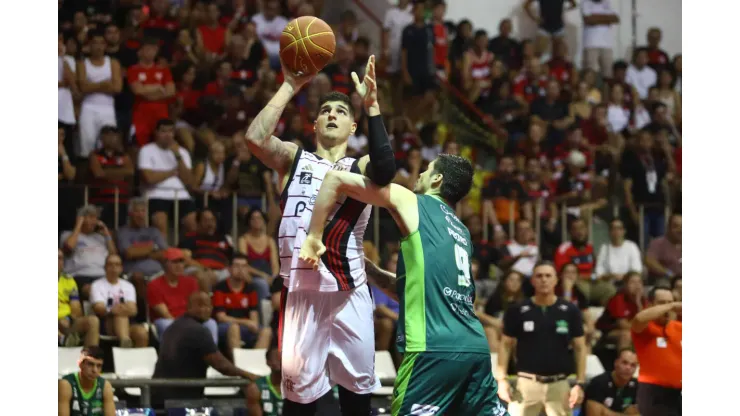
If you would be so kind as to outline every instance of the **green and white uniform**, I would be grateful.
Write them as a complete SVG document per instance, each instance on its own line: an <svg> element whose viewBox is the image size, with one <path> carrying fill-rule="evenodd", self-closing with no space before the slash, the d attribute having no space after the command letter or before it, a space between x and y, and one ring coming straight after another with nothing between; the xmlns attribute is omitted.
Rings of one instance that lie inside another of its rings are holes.
<svg viewBox="0 0 740 416"><path fill-rule="evenodd" d="M493 377L488 343L483 328L474 311L475 289L471 271L472 241L469 232L450 207L439 199L428 195L417 195L419 218L418 230L402 240L397 269L399 303L400 307L397 340L398 351L405 354L395 382L392 415L437 415L448 414L477 416L482 415L505 416L506 411L498 400L496 383Z"/></svg>
<svg viewBox="0 0 740 416"><path fill-rule="evenodd" d="M283 408L283 400L280 389L280 385L274 386L271 381L270 376L269 375L258 379L255 382L260 392L260 403L264 416L281 416Z"/></svg>
<svg viewBox="0 0 740 416"><path fill-rule="evenodd" d="M72 399L70 403L70 416L92 416L103 415L103 391L105 384L105 379L99 377L96 379L92 389L87 392L83 391L79 379L79 373L73 373L62 377L72 385Z"/></svg>

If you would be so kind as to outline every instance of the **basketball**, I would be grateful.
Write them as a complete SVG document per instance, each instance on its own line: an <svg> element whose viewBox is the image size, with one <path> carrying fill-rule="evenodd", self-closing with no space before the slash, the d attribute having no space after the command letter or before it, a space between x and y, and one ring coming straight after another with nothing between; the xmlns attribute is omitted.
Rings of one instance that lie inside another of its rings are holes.
<svg viewBox="0 0 740 416"><path fill-rule="evenodd" d="M283 30L280 39L280 59L287 69L298 75L316 74L326 66L332 58L335 51L336 43L334 34L330 26L319 18L311 16L303 16L290 21Z"/></svg>

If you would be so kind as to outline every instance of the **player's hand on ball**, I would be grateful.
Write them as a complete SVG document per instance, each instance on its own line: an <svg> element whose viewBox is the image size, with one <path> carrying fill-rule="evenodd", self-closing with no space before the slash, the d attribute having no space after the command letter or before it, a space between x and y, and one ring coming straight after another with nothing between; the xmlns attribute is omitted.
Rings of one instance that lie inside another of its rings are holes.
<svg viewBox="0 0 740 416"><path fill-rule="evenodd" d="M326 249L320 238L309 234L302 245L299 256L300 260L307 262L312 266L314 270L318 270L320 259L321 256L325 253Z"/></svg>
<svg viewBox="0 0 740 416"><path fill-rule="evenodd" d="M365 74L361 83L356 72L352 72L351 75L353 81L357 92L362 97L366 110L373 106L377 105L377 87L375 69L375 56L371 55L368 60L365 73Z"/></svg>
<svg viewBox="0 0 740 416"><path fill-rule="evenodd" d="M294 73L281 61L281 66L285 81L284 82L292 86L295 93L304 85L309 82L314 78L316 74L310 74Z"/></svg>

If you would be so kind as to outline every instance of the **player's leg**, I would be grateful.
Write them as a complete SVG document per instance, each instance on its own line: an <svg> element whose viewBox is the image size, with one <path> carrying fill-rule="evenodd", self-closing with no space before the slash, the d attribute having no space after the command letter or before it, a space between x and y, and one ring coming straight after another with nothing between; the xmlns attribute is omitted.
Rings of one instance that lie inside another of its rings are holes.
<svg viewBox="0 0 740 416"><path fill-rule="evenodd" d="M468 381L466 385L466 389L457 407L456 411L452 410L454 414L462 416L470 415L471 416L483 415L502 416L508 416L507 411L498 398L498 386L493 376L490 355L486 354L469 354L472 369Z"/></svg>
<svg viewBox="0 0 740 416"><path fill-rule="evenodd" d="M420 353L406 352L395 381L391 411L392 416L422 415L420 416L444 415L453 404L458 396L459 389L464 383L470 370L467 363L448 359L451 355L447 353Z"/></svg>
<svg viewBox="0 0 740 416"><path fill-rule="evenodd" d="M341 410L343 415L369 415L371 407L370 403L371 393L380 387L380 382L375 374L374 321L373 301L371 295L369 285L364 285L351 291L326 294L331 299L329 307L333 316L328 363L329 372L332 381L340 386L339 393Z"/></svg>

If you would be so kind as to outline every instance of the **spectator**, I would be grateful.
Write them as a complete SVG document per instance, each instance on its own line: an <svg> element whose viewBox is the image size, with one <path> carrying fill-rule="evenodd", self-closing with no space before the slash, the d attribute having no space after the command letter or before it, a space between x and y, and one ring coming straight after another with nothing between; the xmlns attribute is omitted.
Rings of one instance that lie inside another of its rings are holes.
<svg viewBox="0 0 740 416"><path fill-rule="evenodd" d="M614 364L614 372L605 372L591 380L586 389L582 416L611 415L638 415L637 402L637 381L633 376L638 364L636 353L629 349L620 349Z"/></svg>
<svg viewBox="0 0 740 416"><path fill-rule="evenodd" d="M570 303L558 298L554 292L557 281L555 268L550 263L543 263L536 266L531 280L534 287L534 296L508 307L504 315L503 335L498 351L498 362L495 373L499 386L498 395L512 407L517 407L519 411L515 414L530 415L538 414L545 408L553 415L565 415L583 400L586 360L586 348L580 311ZM516 402L512 400L512 389L508 382L507 370L515 343L518 375L516 388L522 399ZM572 374L575 366L576 383L571 389L567 380L568 374Z"/></svg>
<svg viewBox="0 0 740 416"><path fill-rule="evenodd" d="M491 274L490 272L491 266L495 266L499 261L503 251L494 246L492 239L488 240L483 238L483 230L480 216L474 215L469 217L464 221L470 233L473 246L473 257L479 261L478 275L473 275L473 278L476 282L489 280Z"/></svg>
<svg viewBox="0 0 740 416"><path fill-rule="evenodd" d="M368 38L364 36L360 36L353 44L353 55L354 61L352 66L359 77L364 77L366 68L367 62L370 56L369 49L370 51L370 42Z"/></svg>
<svg viewBox="0 0 740 416"><path fill-rule="evenodd" d="M488 183L481 191L483 202L484 215L488 216L488 223L494 227L501 224L507 225L520 219L520 211L531 212L531 204L526 193L514 174L514 162L511 157L505 156L500 160L498 174L492 179Z"/></svg>
<svg viewBox="0 0 740 416"><path fill-rule="evenodd" d="M544 74L540 63L537 58L530 58L524 62L524 68L521 73L514 78L514 97L523 104L527 106L533 102L536 98L545 96L547 88L547 78Z"/></svg>
<svg viewBox="0 0 740 416"><path fill-rule="evenodd" d="M682 54L677 54L674 58L672 64L672 68L675 75L674 89L681 95L682 88L681 90L682 73Z"/></svg>
<svg viewBox="0 0 740 416"><path fill-rule="evenodd" d="M124 153L118 129L112 126L104 126L100 132L101 149L90 151L88 160L90 171L93 177L89 201L102 208L101 217L102 221L109 227L116 228L124 223L125 211L132 191L131 186L134 174L134 166L128 154Z"/></svg>
<svg viewBox="0 0 740 416"><path fill-rule="evenodd" d="M682 321L675 316L681 317L682 303L674 301L671 291L664 287L658 286L650 291L648 298L651 306L636 315L631 326L633 343L641 366L638 381L637 401L639 413L643 415L680 415L682 398Z"/></svg>
<svg viewBox="0 0 740 416"><path fill-rule="evenodd" d="M516 166L523 167L527 159L537 159L542 165L549 165L548 153L545 149L543 141L545 138L545 126L535 121L531 121L527 130L527 135L524 139L517 141L515 150L516 156Z"/></svg>
<svg viewBox="0 0 740 416"><path fill-rule="evenodd" d="M73 181L76 175L76 168L71 162L65 147L65 130L61 125L58 129L58 181L60 182L68 183Z"/></svg>
<svg viewBox="0 0 740 416"><path fill-rule="evenodd" d="M408 150L407 155L405 160L397 162L397 166L398 168L394 182L399 184L409 189L413 190L419 176L419 173L423 171L422 166L424 162L421 155L421 151L418 147L413 147Z"/></svg>
<svg viewBox="0 0 740 416"><path fill-rule="evenodd" d="M266 53L262 43L257 36L256 26L254 22L250 21L246 25L242 35L232 35L227 58L231 62L234 72L232 75L232 81L243 87L248 88L253 87L257 79L257 73L266 57Z"/></svg>
<svg viewBox="0 0 740 416"><path fill-rule="evenodd" d="M334 63L327 65L322 72L328 76L331 83L331 89L349 95L354 91L354 84L351 78L351 73L353 69L354 57L354 50L350 44L345 44L341 46L337 46L336 59Z"/></svg>
<svg viewBox="0 0 740 416"><path fill-rule="evenodd" d="M105 224L99 220L99 210L96 206L85 205L78 210L75 228L70 231L64 231L60 237L60 246L66 258L64 272L73 276L83 300L87 300L90 292L90 286L93 281L105 275L104 265L108 254L116 254L116 248L109 231Z"/></svg>
<svg viewBox="0 0 740 416"><path fill-rule="evenodd" d="M62 415L77 414L90 414L94 412L108 416L115 415L115 400L110 382L101 377L104 355L103 350L96 346L89 346L82 350L78 364L80 372L65 375L58 381L58 413Z"/></svg>
<svg viewBox="0 0 740 416"><path fill-rule="evenodd" d="M202 95L209 96L219 99L223 99L227 85L230 83L233 70L230 62L226 60L220 60L215 66L216 79L206 85Z"/></svg>
<svg viewBox="0 0 740 416"><path fill-rule="evenodd" d="M197 76L195 64L188 62L183 62L174 68L174 78L177 85L177 96L171 108L171 114L176 126L176 136L178 140L187 151L192 154L195 149L195 140L193 136L194 129L202 124L203 120L203 116L200 110L199 102L204 92L193 85Z"/></svg>
<svg viewBox="0 0 740 416"><path fill-rule="evenodd" d="M204 24L199 26L197 32L197 40L198 46L205 54L207 62L211 62L216 59L224 55L226 47L230 43L231 32L219 22L220 16L220 12L218 4L214 3L209 3L207 7L207 12Z"/></svg>
<svg viewBox="0 0 740 416"><path fill-rule="evenodd" d="M122 86L121 68L119 62L106 55L106 43L103 32L95 31L90 36L90 56L77 63L77 74L80 90L84 95L80 111L80 142L79 155L84 158L96 149L100 131L105 126L116 126L116 120L114 96L121 92Z"/></svg>
<svg viewBox="0 0 740 416"><path fill-rule="evenodd" d="M142 21L140 25L143 31L144 36L155 38L160 40L165 52L169 57L177 34L178 24L171 16L169 12L171 2L167 0L152 0L149 12L149 16Z"/></svg>
<svg viewBox="0 0 740 416"><path fill-rule="evenodd" d="M625 240L625 230L623 222L617 218L610 221L609 234L610 241L600 247L596 264L596 278L613 282L619 282L629 272L635 272L641 275L643 269L642 258L639 248L633 241Z"/></svg>
<svg viewBox="0 0 740 416"><path fill-rule="evenodd" d="M527 109L521 102L513 97L512 92L512 83L507 79L503 79L493 84L492 91L493 99L488 105L488 111L495 120L504 126L510 135L514 134L526 129L526 117L528 116ZM495 61L494 64L499 61Z"/></svg>
<svg viewBox="0 0 740 416"><path fill-rule="evenodd" d="M553 57L546 63L550 78L559 82L560 86L565 93L566 98L572 89L572 86L577 84L578 80L578 73L574 64L570 61L568 53L568 46L564 39L559 39L553 42ZM565 98L561 96L560 98Z"/></svg>
<svg viewBox="0 0 740 416"><path fill-rule="evenodd" d="M444 0L435 0L433 4L432 19L431 25L434 36L434 60L437 76L441 77L446 80L449 76L450 71L449 52L449 44L448 46L449 33L444 20L446 11L446 4Z"/></svg>
<svg viewBox="0 0 740 416"><path fill-rule="evenodd" d="M375 305L375 315L376 351L392 351L396 362L400 362L400 356L395 349L395 336L398 323L399 302L391 298L380 289L371 284L372 297ZM384 269L392 273L396 270L398 259L398 252L393 252L388 255Z"/></svg>
<svg viewBox="0 0 740 416"><path fill-rule="evenodd" d="M580 218L572 219L569 227L570 241L563 242L558 248L555 255L555 266L559 271L568 263L573 263L578 267L579 273L579 280L577 284L579 288L584 294L589 302L595 304L604 303L614 294L614 288L608 283L596 280L592 280L594 276L595 264L595 260L593 252L593 246L588 240L588 229L584 220Z"/></svg>
<svg viewBox="0 0 740 416"><path fill-rule="evenodd" d="M524 189L534 206L533 220L536 220L536 215L540 215L541 226L540 245L542 248L541 252L549 253L544 257L550 257L549 254L553 251L558 239L556 235L556 228L559 220L557 203L556 205L552 194L552 190L548 183L549 172L543 172L541 164L539 160L535 158L531 158L526 160L526 170L524 174L522 182Z"/></svg>
<svg viewBox="0 0 740 416"><path fill-rule="evenodd" d="M359 38L359 30L357 26L357 17L352 10L346 10L341 13L339 25L334 31L336 38L336 42L337 46L351 46Z"/></svg>
<svg viewBox="0 0 740 416"><path fill-rule="evenodd" d="M648 88L656 84L657 80L657 74L655 70L648 65L648 54L646 50L642 49L638 49L634 54L632 65L629 66L626 73L625 81L636 89L641 100L647 98L648 94Z"/></svg>
<svg viewBox="0 0 740 416"><path fill-rule="evenodd" d="M247 259L245 255L237 254L231 261L229 278L213 286L212 302L214 309L214 318L218 323L219 339L225 339L229 354L233 353L233 349L241 347L263 349L269 347L272 337L272 330L268 327L261 328L260 317L260 298L252 281L252 277L249 272Z"/></svg>
<svg viewBox="0 0 740 416"><path fill-rule="evenodd" d="M671 283L672 292L675 300L680 302L682 299L682 276L679 275L674 277Z"/></svg>
<svg viewBox="0 0 740 416"><path fill-rule="evenodd" d="M667 67L670 63L670 59L667 53L659 47L662 39L662 32L660 28L654 27L647 30L647 46L639 49L640 50L644 50L647 54L648 64L655 72L659 72L662 69Z"/></svg>
<svg viewBox="0 0 740 416"><path fill-rule="evenodd" d="M127 72L127 81L135 97L132 116L137 146L142 147L151 141L151 135L157 129L159 120L166 119L169 115L168 107L170 99L176 94L171 72L168 68L159 65L154 61L160 48L157 39L145 39L138 52L139 59L138 64L131 66Z"/></svg>
<svg viewBox="0 0 740 416"><path fill-rule="evenodd" d="M279 255L277 245L274 239L267 232L267 219L264 213L258 209L252 209L245 217L247 227L247 231L238 239L238 252L245 255L248 261L249 267L249 271L253 278L258 293L261 299L265 299L269 297L269 287L275 277L279 275L280 267Z"/></svg>
<svg viewBox="0 0 740 416"><path fill-rule="evenodd" d="M537 24L538 30L536 38L536 56L541 56L548 51L551 42L561 39L565 36L565 24L563 16L566 1L569 3L569 10L574 10L577 6L575 0L559 0L554 1L532 0L526 0L523 7L527 15ZM536 2L539 4L539 12L536 16L532 10L532 4Z"/></svg>
<svg viewBox="0 0 740 416"><path fill-rule="evenodd" d="M518 304L525 299L525 295L523 291L523 283L525 278L521 273L511 270L502 277L501 281L485 304L484 310L476 313L483 326L491 352L496 352L501 339L503 328L503 320L504 312L512 305Z"/></svg>
<svg viewBox="0 0 740 416"><path fill-rule="evenodd" d="M231 238L218 230L217 217L211 209L203 209L198 214L198 230L193 233L188 233L180 243L180 248L189 250L192 254L191 258L185 261L190 270L194 270L202 284L210 286L227 278L229 274L228 266L229 260L233 255L233 248Z"/></svg>
<svg viewBox="0 0 740 416"><path fill-rule="evenodd" d="M270 63L270 67L276 71L280 68L279 50L281 46L279 42L282 31L288 22L286 18L279 15L280 5L278 0L268 0L263 3L262 12L253 16L252 19L256 26L256 31L260 41L264 48Z"/></svg>
<svg viewBox="0 0 740 416"><path fill-rule="evenodd" d="M659 99L666 107L668 117L673 118L678 123L680 123L681 117L681 96L674 88L675 81L673 73L670 69L662 69L659 73L658 81L657 83Z"/></svg>
<svg viewBox="0 0 740 416"><path fill-rule="evenodd" d="M74 279L70 276L63 272L64 266L64 256L61 250L58 250L58 330L59 346L67 346L69 347L78 345L80 341L80 334L84 335L84 344L86 347L97 346L99 342L99 336L100 322L96 316L83 316L83 310L81 304L77 285Z"/></svg>
<svg viewBox="0 0 740 416"><path fill-rule="evenodd" d="M173 49L171 60L171 66L177 66L186 63L195 64L199 64L203 55L201 48L201 46L196 43L193 33L189 28L181 28L178 33Z"/></svg>
<svg viewBox="0 0 740 416"><path fill-rule="evenodd" d="M528 220L522 219L517 222L515 235L513 240L507 242L505 246L505 257L498 262L499 267L505 270L513 270L526 277L531 276L535 265L538 261L540 256L538 247L535 240L531 224Z"/></svg>
<svg viewBox="0 0 740 416"><path fill-rule="evenodd" d="M561 88L557 80L552 79L547 82L546 92L544 97L536 98L531 104L530 112L532 122L540 123L547 126L547 147L553 147L561 143L564 139L565 135L565 131L574 121L569 115L568 104L560 99L561 92Z"/></svg>
<svg viewBox="0 0 740 416"><path fill-rule="evenodd" d="M268 205L275 204L276 196L272 180L272 172L254 156L248 148L243 133L234 138L234 145L236 153L227 175L227 182L230 187L235 187L238 194L238 203L240 216L244 215L251 209L261 209L263 204L263 195Z"/></svg>
<svg viewBox="0 0 740 416"><path fill-rule="evenodd" d="M569 218L582 218L589 221L593 211L604 207L607 203L606 198L593 199L591 192L592 184L591 175L584 171L587 166L588 161L585 155L578 150L571 150L568 155L565 161L565 169L560 173L555 186L556 201L560 204L561 208L566 210Z"/></svg>
<svg viewBox="0 0 740 416"><path fill-rule="evenodd" d="M551 158L553 166L555 170L553 174L553 179L558 179L567 173L564 172L569 165L569 161L572 152L576 151L582 153L585 158L585 164L572 172L574 178L580 179L587 183L589 176L583 174L583 169L590 171L594 168L590 148L584 143L582 129L575 125L568 129L566 139L564 142L558 145L553 149Z"/></svg>
<svg viewBox="0 0 740 416"><path fill-rule="evenodd" d="M576 265L572 263L568 263L562 269L560 275L555 291L556 295L563 300L572 304L580 310L583 322L583 329L586 340L587 354L591 354L591 345L595 344L596 332L595 325L596 321L591 315L588 310L589 304L584 294L576 285L578 278L578 269Z"/></svg>
<svg viewBox="0 0 740 416"><path fill-rule="evenodd" d="M192 277L184 275L184 255L181 249L171 248L164 251L164 275L149 282L147 289L147 299L150 310L150 315L161 341L167 328L172 324L175 319L180 317L186 312L188 297L199 291L198 281ZM205 318L201 323L210 332L212 341L217 344L217 326L215 320ZM208 302L210 306L210 297Z"/></svg>
<svg viewBox="0 0 740 416"><path fill-rule="evenodd" d="M612 66L614 39L614 31L611 27L620 23L619 16L615 12L611 4L611 0L584 0L581 4L581 10L583 18L584 27L583 32L583 67L599 72L603 77L608 79L612 77Z"/></svg>
<svg viewBox="0 0 740 416"><path fill-rule="evenodd" d="M645 263L652 281L668 280L673 277L682 275L682 218L681 214L674 214L669 218L668 231L665 236L652 240L646 253Z"/></svg>
<svg viewBox="0 0 740 416"><path fill-rule="evenodd" d="M619 348L626 348L630 347L632 343L630 331L631 321L639 312L648 307L647 300L644 295L642 277L638 272L629 272L623 278L621 290L612 297L607 304L604 312L599 319L597 323L597 328L604 334L606 338L616 343Z"/></svg>
<svg viewBox="0 0 740 416"><path fill-rule="evenodd" d="M68 143L65 143L67 154L71 154L73 149L71 141L77 123L75 115L75 111L73 97L79 95L75 73L75 62L74 58L64 54L68 51L60 38L58 50L58 119L59 127L63 128L65 132L65 137L69 138Z"/></svg>
<svg viewBox="0 0 740 416"><path fill-rule="evenodd" d="M143 193L149 201L149 209L153 224L164 236L168 236L168 228L169 218L174 215L176 202L180 217L173 220L182 222L187 232L195 229L195 206L186 187L192 184L192 164L189 152L178 145L174 139L174 123L167 119L162 119L157 122L155 133L155 141L142 147L138 155L138 166L144 186Z"/></svg>
<svg viewBox="0 0 740 416"><path fill-rule="evenodd" d="M640 101L639 96L636 89L626 81L626 75L628 67L627 63L621 60L619 60L613 64L612 68L613 76L607 83L607 91L617 85L621 85L623 93L623 107L630 109L634 109ZM606 93L609 97L612 94Z"/></svg>
<svg viewBox="0 0 740 416"><path fill-rule="evenodd" d="M515 68L520 60L521 58L521 46L519 42L511 36L513 29L512 21L508 18L504 18L498 24L499 34L490 40L488 46L488 50L492 52L496 58L501 60L507 68Z"/></svg>
<svg viewBox="0 0 740 416"><path fill-rule="evenodd" d="M462 19L457 25L456 34L450 45L449 56L452 67L451 82L456 86L461 86L462 77L461 75L463 55L473 44L473 30L472 23L467 19Z"/></svg>
<svg viewBox="0 0 740 416"><path fill-rule="evenodd" d="M429 113L434 103L434 92L436 88L433 49L433 35L424 20L425 6L423 2L415 2L413 8L414 22L403 29L402 39L401 66L404 83L409 89L409 97L414 100L415 105L407 110L408 116L414 122L419 121L425 114Z"/></svg>
<svg viewBox="0 0 740 416"><path fill-rule="evenodd" d="M611 131L622 134L623 133L628 133L626 130L630 128L631 114L630 107L626 107L624 103L624 90L621 84L614 84L609 91L609 102L607 110L607 117Z"/></svg>
<svg viewBox="0 0 740 416"><path fill-rule="evenodd" d="M67 196L58 198L58 220L59 218L58 228L59 232L69 229L74 228L74 215L77 203L76 197L80 190L74 188L73 182L76 175L76 169L69 157L65 145L65 129L60 125L58 128L58 190L60 195L65 194Z"/></svg>
<svg viewBox="0 0 740 416"><path fill-rule="evenodd" d="M96 280L91 287L90 301L94 312L104 323L102 327L105 334L115 335L118 339L122 348L135 347L139 348L148 346L148 330L141 324L132 324L132 319L138 312L135 287L130 282L120 279L123 268L121 258L115 254L111 254L106 258L105 270L106 276Z"/></svg>
<svg viewBox="0 0 740 416"><path fill-rule="evenodd" d="M210 144L207 159L196 164L193 175L194 177L194 183L199 184L197 188L193 190L196 196L196 200L199 208L206 208L210 207L223 216L228 215L230 211L231 193L225 183L225 165L226 151L222 142L215 141Z"/></svg>
<svg viewBox="0 0 740 416"><path fill-rule="evenodd" d="M383 25L383 33L381 39L381 55L383 59L379 62L385 62L385 71L391 81L392 89L392 102L394 110L397 111L402 107L402 97L403 83L401 71L402 35L404 28L413 22L413 17L411 13L412 6L409 4L409 0L399 0L397 7L390 7L385 13Z"/></svg>
<svg viewBox="0 0 740 416"><path fill-rule="evenodd" d="M209 336L209 330L204 327L206 322L214 322L211 318L212 308L210 297L207 293L195 291L185 298L187 305L187 311L183 310L182 316L173 322L166 334L161 334L161 343L153 378L164 378L205 379L207 370L209 366L226 376L235 376L249 379L254 382L259 377L233 365L226 357L218 351L217 342ZM156 408L163 408L164 400L183 399L190 399L203 397L203 387L164 387L157 389L153 389L152 395L153 403Z"/></svg>
<svg viewBox="0 0 740 416"><path fill-rule="evenodd" d="M470 101L480 106L483 101L487 100L491 90L491 66L494 59L494 54L487 50L488 39L487 34L484 30L476 30L472 47L464 53L462 70L463 84L465 90Z"/></svg>
<svg viewBox="0 0 740 416"><path fill-rule="evenodd" d="M588 94L588 100L591 104L596 105L600 104L602 100L602 96L601 89L596 85L597 77L596 72L590 69L583 70L580 78L579 79L587 83L589 93Z"/></svg>

